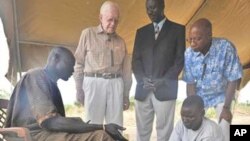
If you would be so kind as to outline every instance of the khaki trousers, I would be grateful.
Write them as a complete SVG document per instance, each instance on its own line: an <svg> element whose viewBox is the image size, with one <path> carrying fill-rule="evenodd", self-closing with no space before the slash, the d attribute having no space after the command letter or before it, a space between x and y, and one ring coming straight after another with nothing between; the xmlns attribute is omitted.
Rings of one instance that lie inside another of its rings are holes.
<svg viewBox="0 0 250 141"><path fill-rule="evenodd" d="M222 112L224 103L220 103L218 104L214 107L211 108L215 108L217 121L218 125L221 127L223 135L224 135L224 141L229 141L230 139L229 140L230 136L230 123L223 119L222 118L221 122L219 122L219 118L221 113ZM206 112L208 109L210 108L206 108Z"/></svg>
<svg viewBox="0 0 250 141"><path fill-rule="evenodd" d="M152 128L155 115L156 117L156 125L157 137L157 141L168 141L170 137L171 133L173 129L174 122L175 108L176 100L166 101L160 101L156 99L153 93L150 93L144 101L140 101L136 100L135 103L136 116L137 134L137 141L149 141L152 132Z"/></svg>
<svg viewBox="0 0 250 141"><path fill-rule="evenodd" d="M220 123L218 123L221 128L222 128L222 132L224 136L225 141L229 141L230 139L229 140L230 136L230 123L223 119L222 119ZM217 121L219 121L219 119L221 112L222 112L224 103L222 103L218 104L215 108L216 112Z"/></svg>
<svg viewBox="0 0 250 141"><path fill-rule="evenodd" d="M106 123L113 123L117 124L121 126L123 125L123 92L124 86L122 78L107 79L94 77L85 77L84 79L83 88L85 95L84 106L86 113L86 121L90 120L90 123L97 124L103 124L104 119Z"/></svg>

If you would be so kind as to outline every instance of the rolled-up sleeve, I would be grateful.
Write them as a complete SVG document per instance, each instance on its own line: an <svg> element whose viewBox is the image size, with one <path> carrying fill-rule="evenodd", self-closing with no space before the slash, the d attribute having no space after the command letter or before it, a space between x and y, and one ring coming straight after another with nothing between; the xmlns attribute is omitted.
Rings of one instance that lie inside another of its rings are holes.
<svg viewBox="0 0 250 141"><path fill-rule="evenodd" d="M183 79L186 83L191 84L195 83L195 78L193 77L191 69L192 69L191 66L192 65L191 60L192 54L191 56L190 51L188 48L185 53L184 69L183 74Z"/></svg>
<svg viewBox="0 0 250 141"><path fill-rule="evenodd" d="M227 79L229 81L233 81L241 78L243 74L242 66L240 62L239 58L237 54L237 52L233 44L231 43L228 44L228 45L233 47L229 47L228 46L227 51L225 62L225 68L224 72L225 71L224 75Z"/></svg>
<svg viewBox="0 0 250 141"><path fill-rule="evenodd" d="M78 79L82 80L84 75L83 76L85 63L86 46L86 38L88 30L83 30L81 35L80 38L77 48L74 55L76 60L76 63L74 67L74 78L77 80Z"/></svg>

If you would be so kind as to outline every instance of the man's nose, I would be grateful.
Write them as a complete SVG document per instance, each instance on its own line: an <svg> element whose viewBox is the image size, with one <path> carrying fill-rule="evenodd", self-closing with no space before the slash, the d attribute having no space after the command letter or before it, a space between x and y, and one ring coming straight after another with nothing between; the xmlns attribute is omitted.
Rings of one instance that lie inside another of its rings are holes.
<svg viewBox="0 0 250 141"><path fill-rule="evenodd" d="M184 123L185 123L189 122L188 118L184 117L182 119Z"/></svg>
<svg viewBox="0 0 250 141"><path fill-rule="evenodd" d="M147 11L149 15L153 15L156 11L156 9L148 9L148 11Z"/></svg>
<svg viewBox="0 0 250 141"><path fill-rule="evenodd" d="M195 46L196 45L196 41L194 40L190 40L190 44L191 46Z"/></svg>
<svg viewBox="0 0 250 141"><path fill-rule="evenodd" d="M111 25L114 26L115 25L115 21L113 21L115 20L111 21Z"/></svg>
<svg viewBox="0 0 250 141"><path fill-rule="evenodd" d="M117 25L118 21L116 20L112 20L111 23L112 27L113 26Z"/></svg>

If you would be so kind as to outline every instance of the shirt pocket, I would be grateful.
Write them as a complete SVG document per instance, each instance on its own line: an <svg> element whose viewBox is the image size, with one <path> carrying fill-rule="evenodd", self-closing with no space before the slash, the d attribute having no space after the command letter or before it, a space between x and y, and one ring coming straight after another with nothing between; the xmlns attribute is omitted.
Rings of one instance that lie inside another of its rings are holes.
<svg viewBox="0 0 250 141"><path fill-rule="evenodd" d="M108 59L107 61L107 56L110 56L109 52L110 53L109 49L106 49L102 47L96 48L97 47L93 48L92 48L88 50L87 55L87 59L88 57L87 62L88 60L90 64L94 66L97 66L101 68L104 67L108 64L109 64Z"/></svg>
<svg viewBox="0 0 250 141"><path fill-rule="evenodd" d="M123 60L125 56L125 48L121 46L114 46L113 50L114 64L117 65L121 65L123 62Z"/></svg>
<svg viewBox="0 0 250 141"><path fill-rule="evenodd" d="M204 82L203 87L204 91L211 92L212 92L211 94L217 93L222 91L224 89L223 74L220 70L218 66L219 65L215 65L215 66L211 71L206 74L205 83Z"/></svg>

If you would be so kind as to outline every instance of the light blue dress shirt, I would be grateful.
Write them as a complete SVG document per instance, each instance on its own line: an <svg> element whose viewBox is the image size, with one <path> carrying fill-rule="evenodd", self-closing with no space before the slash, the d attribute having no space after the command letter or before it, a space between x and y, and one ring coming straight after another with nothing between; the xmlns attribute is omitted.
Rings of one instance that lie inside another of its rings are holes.
<svg viewBox="0 0 250 141"><path fill-rule="evenodd" d="M192 84L196 83L196 91L198 95L202 97L204 101L205 107L211 107L215 106L220 103L224 102L227 83L229 81L233 81L238 79L242 77L243 73L241 64L235 48L233 44L227 40L222 38L213 38L211 46L206 56L199 52L194 52L190 46L185 52L185 65L184 67L183 80L187 82L185 83Z"/></svg>

